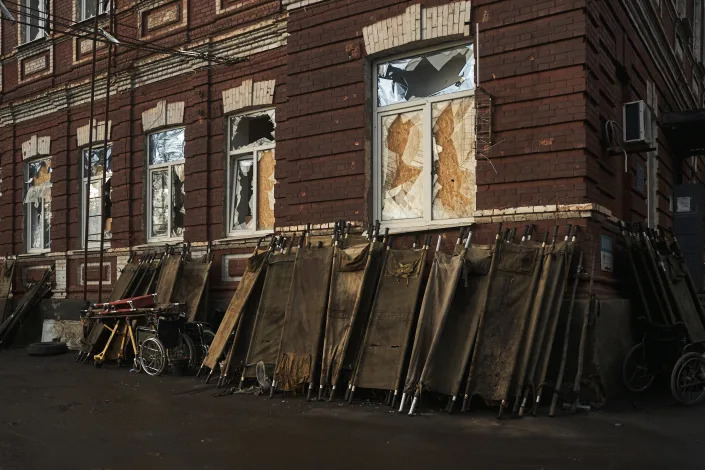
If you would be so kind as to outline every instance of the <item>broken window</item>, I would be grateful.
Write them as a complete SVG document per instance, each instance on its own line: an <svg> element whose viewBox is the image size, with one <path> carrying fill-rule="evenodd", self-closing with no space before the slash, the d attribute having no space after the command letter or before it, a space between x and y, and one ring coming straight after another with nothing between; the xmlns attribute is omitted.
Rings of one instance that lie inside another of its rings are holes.
<svg viewBox="0 0 705 470"><path fill-rule="evenodd" d="M185 131L183 127L150 134L148 140L149 167L148 172L148 239L152 241L162 239L183 238L185 209L184 207L185 193L184 153L185 141Z"/></svg>
<svg viewBox="0 0 705 470"><path fill-rule="evenodd" d="M51 164L51 157L29 161L25 166L24 200L26 224L26 240L28 252L50 251L51 203L51 175L52 171Z"/></svg>
<svg viewBox="0 0 705 470"><path fill-rule="evenodd" d="M100 247L101 231L104 231L104 239L109 242L112 237L111 196L111 180L112 176L111 157L111 147L107 148L105 163L103 159L103 146L89 150L83 149L83 194L81 199L83 219L82 230L85 231L85 217L88 217L88 247ZM85 201L86 193L88 193L88 210L85 209ZM105 172L105 186L101 183ZM88 177L90 171L90 183ZM82 241L86 240L82 236Z"/></svg>
<svg viewBox="0 0 705 470"><path fill-rule="evenodd" d="M274 228L274 206L275 128L274 109L230 117L229 156L228 169L229 233L234 234L243 231L268 230Z"/></svg>
<svg viewBox="0 0 705 470"><path fill-rule="evenodd" d="M474 57L472 44L377 64L375 120L375 214L385 222L429 223L435 220L447 220L471 217L475 209L475 144Z"/></svg>
<svg viewBox="0 0 705 470"><path fill-rule="evenodd" d="M87 19L95 17L96 7L96 0L76 0L76 5L77 21L83 21ZM110 6L110 0L98 0L98 15L102 14L108 11Z"/></svg>
<svg viewBox="0 0 705 470"><path fill-rule="evenodd" d="M21 43L27 43L45 37L47 33L48 25L49 0L22 0L22 9L23 23L21 26Z"/></svg>
<svg viewBox="0 0 705 470"><path fill-rule="evenodd" d="M382 63L377 66L377 106L379 107L447 94L475 89L474 74L474 54L472 44L448 50L434 52L409 58Z"/></svg>

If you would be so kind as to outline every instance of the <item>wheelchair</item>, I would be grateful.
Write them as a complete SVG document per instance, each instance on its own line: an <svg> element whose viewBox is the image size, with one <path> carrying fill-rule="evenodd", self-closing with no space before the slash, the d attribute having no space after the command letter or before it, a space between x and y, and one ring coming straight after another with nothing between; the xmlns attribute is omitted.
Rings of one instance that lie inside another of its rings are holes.
<svg viewBox="0 0 705 470"><path fill-rule="evenodd" d="M137 344L137 355L134 360L134 369L143 371L149 376L159 376L170 368L174 371L180 366L190 373L195 371L202 359L206 355L215 335L206 322L185 322L185 315L181 314L175 317L167 316L157 316L145 326L136 327Z"/></svg>

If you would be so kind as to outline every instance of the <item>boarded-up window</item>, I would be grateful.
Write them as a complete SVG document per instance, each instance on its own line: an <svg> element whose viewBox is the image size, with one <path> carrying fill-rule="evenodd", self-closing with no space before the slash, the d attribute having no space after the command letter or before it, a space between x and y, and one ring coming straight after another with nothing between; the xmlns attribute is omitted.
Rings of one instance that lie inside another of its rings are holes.
<svg viewBox="0 0 705 470"><path fill-rule="evenodd" d="M376 65L375 123L375 213L382 221L405 224L468 218L474 214L476 193L475 158L476 141L475 137L474 56L472 44L382 63Z"/></svg>
<svg viewBox="0 0 705 470"><path fill-rule="evenodd" d="M419 218L423 216L423 179L421 178L424 162L423 135L423 111L413 111L411 112L387 115L382 117L381 155L382 167L382 192L384 196L382 200L382 220L409 219Z"/></svg>
<svg viewBox="0 0 705 470"><path fill-rule="evenodd" d="M432 103L433 200L433 219L449 219L469 217L473 215L476 182L475 177L475 101L473 96L454 100Z"/></svg>
<svg viewBox="0 0 705 470"><path fill-rule="evenodd" d="M274 227L274 208L275 128L274 109L230 117L230 126L228 172L229 176L228 195L228 225L230 234L242 233L244 231L269 230Z"/></svg>

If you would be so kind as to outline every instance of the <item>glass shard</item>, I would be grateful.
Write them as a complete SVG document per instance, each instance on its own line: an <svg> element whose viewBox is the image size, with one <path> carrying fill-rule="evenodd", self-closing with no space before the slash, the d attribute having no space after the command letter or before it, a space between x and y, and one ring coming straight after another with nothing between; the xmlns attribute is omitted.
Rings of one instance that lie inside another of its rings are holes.
<svg viewBox="0 0 705 470"><path fill-rule="evenodd" d="M169 203L169 187L168 174L166 170L153 170L151 173L151 201L152 205L151 210L152 215L151 220L151 237L164 237L168 235Z"/></svg>
<svg viewBox="0 0 705 470"><path fill-rule="evenodd" d="M233 190L232 198L231 227L232 230L250 230L254 229L253 210L253 186L254 170L252 158L233 158L231 167L233 174L232 186Z"/></svg>
<svg viewBox="0 0 705 470"><path fill-rule="evenodd" d="M85 186L88 182L86 177L84 181L84 190L89 191L89 205L88 209L89 225L88 239L89 245L95 247L99 246L101 230L104 230L104 240L110 240L112 236L111 223L112 221L110 211L111 205L111 196L110 183L112 175L111 147L108 147L105 162L103 160L103 147L91 149L89 161L89 152L86 148L83 153L84 173L86 176L90 170L90 187L86 189ZM105 188L102 188L103 168L104 164L106 168L105 175L106 181Z"/></svg>
<svg viewBox="0 0 705 470"><path fill-rule="evenodd" d="M52 170L50 157L32 161L26 164L26 178L24 186L24 202L26 209L29 237L29 248L34 249L50 248L51 198L51 180Z"/></svg>
<svg viewBox="0 0 705 470"><path fill-rule="evenodd" d="M184 164L172 165L172 185L171 194L172 198L171 205L171 237L183 237L185 210L184 204L185 196L185 181Z"/></svg>

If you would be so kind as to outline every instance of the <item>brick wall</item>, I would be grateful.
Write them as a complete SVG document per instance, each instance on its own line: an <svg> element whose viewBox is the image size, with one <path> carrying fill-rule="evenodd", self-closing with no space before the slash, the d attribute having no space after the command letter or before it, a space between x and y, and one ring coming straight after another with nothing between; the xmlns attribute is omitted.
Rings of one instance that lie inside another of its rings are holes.
<svg viewBox="0 0 705 470"><path fill-rule="evenodd" d="M232 65L213 65L181 58L164 58L144 49L119 48L110 116L113 166L113 250L107 254L116 277L118 258L145 242L145 135L141 114L163 102L184 104L183 125L186 129L186 241L200 243L225 238L226 122L222 92L247 84L273 81L277 128L275 214L277 227L324 223L339 219L366 221L371 217L371 63L394 54L413 53L421 48L474 40L460 4L439 0L337 0L296 2L268 0L177 0L120 5L116 27L118 36L187 48L206 44L213 54L248 57L247 61ZM524 0L479 0L472 2L472 24L480 23L480 83L493 97L493 146L477 164L477 221L493 224L500 220L522 226L531 218L548 227L556 216L576 223L582 217L586 236L597 240L601 230L615 231L610 215L635 220L645 218L645 196L632 190L641 154L629 158L629 173L624 175L622 158L606 155L600 139L600 119L619 119L623 101L646 97L646 79L659 83L663 73L646 53L622 2L571 0L528 2ZM61 259L67 296L80 295L81 248L78 129L89 122L87 77L90 71L90 55L76 38L57 33L48 40L16 49L17 33L5 23L2 29L2 91L0 98L0 255L23 252L21 144L34 134L50 135L53 166L52 258ZM217 245L210 288L217 303L226 302L242 270L237 257L252 250L250 245L227 242ZM667 222L670 187L679 171L687 176L693 168L673 169L668 147L662 134L659 143L659 209ZM51 67L21 77L20 63L44 54L51 45ZM104 120L103 95L104 49L99 50L96 120ZM678 108L682 99L658 87L660 111ZM683 72L686 84L701 73L686 50ZM673 36L676 24L669 6L664 6L663 34ZM74 13L70 2L56 2L55 14L69 18ZM626 86L615 79L615 64L624 64L630 78ZM594 210L574 209L584 203L596 203ZM46 260L27 258L26 263L42 264Z"/></svg>

